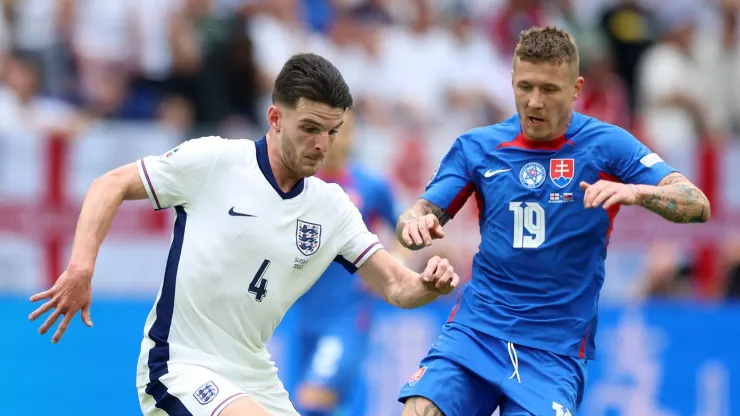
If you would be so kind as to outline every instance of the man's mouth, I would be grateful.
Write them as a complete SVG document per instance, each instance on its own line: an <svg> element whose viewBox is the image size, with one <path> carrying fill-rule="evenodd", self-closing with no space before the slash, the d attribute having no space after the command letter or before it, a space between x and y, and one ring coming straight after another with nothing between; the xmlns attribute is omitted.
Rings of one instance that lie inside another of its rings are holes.
<svg viewBox="0 0 740 416"><path fill-rule="evenodd" d="M533 126L537 126L545 122L545 119L543 118L536 117L530 116L528 118L530 122Z"/></svg>

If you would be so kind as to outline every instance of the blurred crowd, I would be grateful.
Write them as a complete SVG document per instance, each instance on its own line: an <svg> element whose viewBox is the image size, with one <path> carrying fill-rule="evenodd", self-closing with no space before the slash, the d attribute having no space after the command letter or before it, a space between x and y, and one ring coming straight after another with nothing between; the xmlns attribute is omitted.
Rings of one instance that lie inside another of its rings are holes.
<svg viewBox="0 0 740 416"><path fill-rule="evenodd" d="M534 25L558 25L574 33L581 53L581 70L586 82L577 110L631 130L658 152L689 151L702 142L720 142L740 137L740 57L739 0L172 0L0 0L0 132L24 131L74 133L99 120L153 121L191 137L228 131L263 131L273 79L290 54L313 51L328 58L340 68L355 95L357 120L379 130L389 126L411 129L449 122L467 128L499 121L514 112L510 78L512 52L519 32ZM659 261L647 268L646 294L683 294L690 268L668 248L655 247ZM740 296L740 243L726 245L729 293Z"/></svg>
<svg viewBox="0 0 740 416"><path fill-rule="evenodd" d="M218 126L244 123L261 128L273 78L288 55L309 50L330 58L343 72L355 95L360 116L372 124L413 124L453 118L470 125L490 123L509 115L513 110L509 76L511 55L519 32L533 25L555 24L574 32L580 48L583 73L588 81L578 109L612 123L643 131L645 138L658 147L687 146L706 137L732 137L737 130L740 92L733 76L738 73L738 0L693 1L689 0L286 0L2 0L0 15L0 129L77 129L88 119L156 120L184 131L200 125Z"/></svg>

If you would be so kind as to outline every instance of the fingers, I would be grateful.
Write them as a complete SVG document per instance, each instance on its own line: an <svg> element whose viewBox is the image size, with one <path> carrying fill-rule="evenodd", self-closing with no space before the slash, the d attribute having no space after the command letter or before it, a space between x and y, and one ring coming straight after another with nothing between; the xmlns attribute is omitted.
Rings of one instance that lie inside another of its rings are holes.
<svg viewBox="0 0 740 416"><path fill-rule="evenodd" d="M92 304L88 303L82 308L81 313L81 319L86 326L90 327L94 326L93 325L91 318L90 307L91 305Z"/></svg>
<svg viewBox="0 0 740 416"><path fill-rule="evenodd" d="M432 244L432 238L430 232L431 227L430 226L428 219L426 222L420 223L419 230L422 239L425 246L428 246Z"/></svg>
<svg viewBox="0 0 740 416"><path fill-rule="evenodd" d="M605 201L602 208L607 210L616 205L621 203L622 202L622 198L620 194L619 193L615 193L615 194Z"/></svg>
<svg viewBox="0 0 740 416"><path fill-rule="evenodd" d="M590 208L594 207L594 203L596 199L606 187L606 182L602 181L599 181L594 184L589 186L585 189L583 203L585 208Z"/></svg>
<svg viewBox="0 0 740 416"><path fill-rule="evenodd" d="M581 180L580 184L579 184L581 189L585 191L586 190L587 190L589 186L592 186L586 182L582 181Z"/></svg>
<svg viewBox="0 0 740 416"><path fill-rule="evenodd" d="M58 327L52 339L52 343L56 344L61 338L67 329L74 315L74 312L70 313L67 313L64 317L61 323Z"/></svg>
<svg viewBox="0 0 740 416"><path fill-rule="evenodd" d="M448 294L458 286L460 279L447 259L434 256L429 262L423 274L423 280L433 285L436 290L443 294Z"/></svg>
<svg viewBox="0 0 740 416"><path fill-rule="evenodd" d="M54 325L61 314L60 310L59 309L55 309L49 316L45 322L39 329L39 333L42 335L46 334L50 328Z"/></svg>
<svg viewBox="0 0 740 416"><path fill-rule="evenodd" d="M437 289L444 289L450 286L454 276L456 276L454 269L451 265L447 264L447 266L444 271L442 275L437 279L436 284Z"/></svg>
<svg viewBox="0 0 740 416"><path fill-rule="evenodd" d="M439 289L439 280L443 278L448 269L451 267L447 258L443 258L438 261L432 277L432 282L434 282Z"/></svg>
<svg viewBox="0 0 740 416"><path fill-rule="evenodd" d="M423 217L410 220L403 228L401 236L402 241L406 246L408 248L419 248L431 245L433 238L430 232L438 223L433 215L428 215Z"/></svg>
<svg viewBox="0 0 740 416"><path fill-rule="evenodd" d="M50 288L50 289L40 293L38 293L30 297L30 301L33 302L44 299L51 299L54 293L54 287Z"/></svg>
<svg viewBox="0 0 740 416"><path fill-rule="evenodd" d="M617 190L610 188L602 188L593 198L590 207L597 207L601 206L604 202L616 194Z"/></svg>
<svg viewBox="0 0 740 416"><path fill-rule="evenodd" d="M434 228L433 227L432 234L432 238L435 239L440 239L444 237L444 233L442 225L441 226L438 222Z"/></svg>
<svg viewBox="0 0 740 416"><path fill-rule="evenodd" d="M429 260L425 269L422 274L422 278L424 282L433 282L433 280L436 270L441 259L436 255Z"/></svg>
<svg viewBox="0 0 740 416"><path fill-rule="evenodd" d="M410 236L410 224L406 224L403 229L402 232L402 236L401 234L403 244L407 247L409 247L413 245L413 241Z"/></svg>
<svg viewBox="0 0 740 416"><path fill-rule="evenodd" d="M425 216L427 229L430 230L430 235L431 239L436 239L440 239L444 237L444 232L441 224L440 223L438 218L433 214L429 214ZM430 241L428 245L431 245L431 240Z"/></svg>
<svg viewBox="0 0 740 416"><path fill-rule="evenodd" d="M414 246L423 246L423 239L419 230L420 226L419 225L419 219L414 219L408 223L409 233L412 240Z"/></svg>
<svg viewBox="0 0 740 416"><path fill-rule="evenodd" d="M46 313L52 308L54 307L54 302L52 301L48 301L50 302L47 302L42 305L29 315L29 320L32 321L36 320L38 317Z"/></svg>

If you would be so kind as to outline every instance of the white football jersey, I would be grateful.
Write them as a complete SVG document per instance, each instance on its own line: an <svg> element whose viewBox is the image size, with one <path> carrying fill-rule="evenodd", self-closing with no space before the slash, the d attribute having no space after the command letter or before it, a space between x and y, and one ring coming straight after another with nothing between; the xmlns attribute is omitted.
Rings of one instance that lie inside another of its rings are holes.
<svg viewBox="0 0 740 416"><path fill-rule="evenodd" d="M272 385L277 382L277 371L264 345L291 305L311 287L334 260L353 272L381 246L376 236L369 232L358 211L341 188L313 177L303 179L289 192L283 192L278 186L268 162L266 140L230 140L217 137L207 137L188 141L163 155L145 157L137 162L140 175L155 210L174 206L177 214L164 278L156 302L147 319L137 373L137 384L141 385L156 381L170 369L182 365L203 367L219 374L245 389Z"/></svg>

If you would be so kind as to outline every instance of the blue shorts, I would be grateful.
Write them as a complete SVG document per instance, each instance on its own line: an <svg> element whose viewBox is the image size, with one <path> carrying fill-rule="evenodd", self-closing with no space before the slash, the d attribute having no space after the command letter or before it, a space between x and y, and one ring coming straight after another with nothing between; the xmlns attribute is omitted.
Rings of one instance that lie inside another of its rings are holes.
<svg viewBox="0 0 740 416"><path fill-rule="evenodd" d="M347 314L333 321L326 327L317 331L309 331L300 335L303 374L302 381L305 383L326 388L334 392L343 401L354 391L361 377L367 351L369 347L369 333L367 329L357 324L357 318L355 314Z"/></svg>
<svg viewBox="0 0 740 416"><path fill-rule="evenodd" d="M444 325L442 333L425 358L421 361L420 368L402 388L399 397L401 403L411 396L419 396L429 399L447 416L489 416L499 407L501 416L549 415L554 416L575 416L582 400L587 374L587 360L557 355L546 351L515 345L453 322Z"/></svg>

